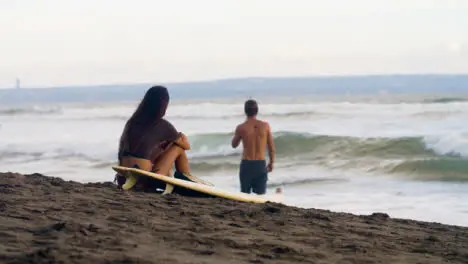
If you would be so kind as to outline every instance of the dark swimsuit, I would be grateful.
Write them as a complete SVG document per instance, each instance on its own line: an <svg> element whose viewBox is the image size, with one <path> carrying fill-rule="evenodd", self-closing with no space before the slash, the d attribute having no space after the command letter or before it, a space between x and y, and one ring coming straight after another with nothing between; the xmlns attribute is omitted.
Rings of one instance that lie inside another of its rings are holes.
<svg viewBox="0 0 468 264"><path fill-rule="evenodd" d="M265 160L242 160L240 166L240 171L239 175L241 188L241 192L248 193L252 191L257 194L265 194L266 190L268 177L268 173L266 168L266 164Z"/></svg>

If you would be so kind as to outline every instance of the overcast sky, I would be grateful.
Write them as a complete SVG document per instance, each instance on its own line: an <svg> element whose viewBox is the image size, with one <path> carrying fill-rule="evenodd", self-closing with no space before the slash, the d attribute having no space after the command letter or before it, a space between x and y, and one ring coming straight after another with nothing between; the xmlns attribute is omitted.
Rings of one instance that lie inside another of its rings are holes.
<svg viewBox="0 0 468 264"><path fill-rule="evenodd" d="M345 74L409 73L468 73L468 0L228 0L37 0L0 0L0 87L13 87L16 77L20 77L23 86L53 86L58 85L180 81L252 76L289 76Z"/></svg>

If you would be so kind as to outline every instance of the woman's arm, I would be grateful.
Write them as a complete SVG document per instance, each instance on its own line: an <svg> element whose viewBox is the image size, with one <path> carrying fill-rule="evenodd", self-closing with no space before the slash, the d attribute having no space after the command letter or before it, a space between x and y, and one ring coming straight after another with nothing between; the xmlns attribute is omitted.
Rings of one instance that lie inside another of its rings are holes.
<svg viewBox="0 0 468 264"><path fill-rule="evenodd" d="M174 143L185 150L190 150L190 146L191 147L187 137L181 132L180 131L179 136Z"/></svg>
<svg viewBox="0 0 468 264"><path fill-rule="evenodd" d="M166 133L167 133L167 138L171 138L171 141L176 145L180 147L185 150L190 150L191 147L187 137L181 132L178 132L176 128L168 121L164 119L163 118L163 122L165 122L167 126L168 129ZM177 138L173 141L172 141L175 135L176 134L177 134Z"/></svg>

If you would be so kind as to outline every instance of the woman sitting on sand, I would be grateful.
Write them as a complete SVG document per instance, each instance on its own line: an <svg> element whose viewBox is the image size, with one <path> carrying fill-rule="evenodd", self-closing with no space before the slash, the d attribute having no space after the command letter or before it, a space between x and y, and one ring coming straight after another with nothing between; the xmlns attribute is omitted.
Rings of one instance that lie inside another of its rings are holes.
<svg viewBox="0 0 468 264"><path fill-rule="evenodd" d="M174 163L177 171L190 176L188 160L185 151L190 149L190 145L186 136L182 133L177 132L173 125L163 118L166 112L169 101L169 95L167 89L161 86L150 87L136 110L126 124L120 140L118 156L120 166L133 167L169 176L171 169ZM158 188L164 189L164 184L158 181L148 177L140 177L135 186L136 189L146 191L154 191ZM119 187L122 187L126 180L123 176L116 174L116 180Z"/></svg>

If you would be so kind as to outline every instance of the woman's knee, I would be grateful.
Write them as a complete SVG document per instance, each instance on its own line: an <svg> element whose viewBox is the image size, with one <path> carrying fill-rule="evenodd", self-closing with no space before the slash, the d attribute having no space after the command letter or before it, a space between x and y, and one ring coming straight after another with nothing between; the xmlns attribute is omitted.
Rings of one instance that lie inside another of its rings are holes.
<svg viewBox="0 0 468 264"><path fill-rule="evenodd" d="M165 174L169 172L170 168L174 165L181 156L185 156L185 151L179 147L175 146L172 146L166 151L155 161L154 165L154 169L159 171L159 173Z"/></svg>
<svg viewBox="0 0 468 264"><path fill-rule="evenodd" d="M182 148L176 145L172 145L171 148L170 146L166 153L170 153L177 156L181 154L185 154L185 150Z"/></svg>

